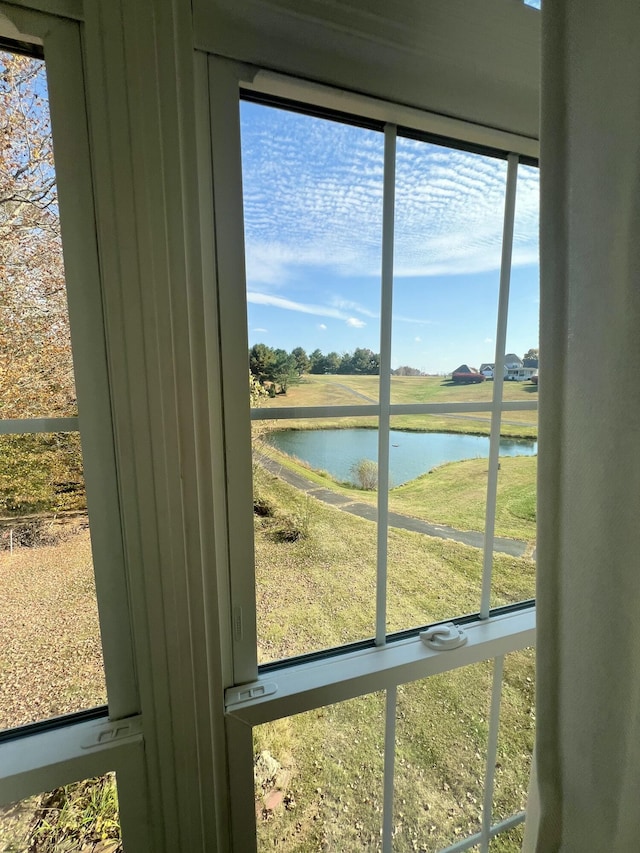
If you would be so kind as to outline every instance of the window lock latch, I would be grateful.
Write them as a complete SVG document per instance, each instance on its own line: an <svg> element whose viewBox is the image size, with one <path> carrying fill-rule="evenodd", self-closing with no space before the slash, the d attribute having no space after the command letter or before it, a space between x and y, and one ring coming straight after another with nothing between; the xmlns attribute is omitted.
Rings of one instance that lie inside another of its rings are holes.
<svg viewBox="0 0 640 853"><path fill-rule="evenodd" d="M467 637L463 629L451 622L437 625L420 632L419 636L423 643L435 650L449 650L457 648L463 645L467 642Z"/></svg>

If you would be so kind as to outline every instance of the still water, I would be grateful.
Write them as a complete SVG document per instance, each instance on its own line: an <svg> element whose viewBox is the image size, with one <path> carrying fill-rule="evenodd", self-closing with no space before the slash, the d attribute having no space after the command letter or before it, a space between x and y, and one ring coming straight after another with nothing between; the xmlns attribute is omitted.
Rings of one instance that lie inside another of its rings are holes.
<svg viewBox="0 0 640 853"><path fill-rule="evenodd" d="M308 463L313 468L326 470L331 476L340 481L351 481L350 467L360 459L377 460L378 430L357 428L353 429L319 430L289 430L275 431L268 436L269 442L277 448ZM390 435L390 479L393 487L413 479L435 467L444 463L489 456L489 437L458 434L434 433L415 433L391 430ZM501 438L500 443L500 456L533 455L537 453L537 441Z"/></svg>

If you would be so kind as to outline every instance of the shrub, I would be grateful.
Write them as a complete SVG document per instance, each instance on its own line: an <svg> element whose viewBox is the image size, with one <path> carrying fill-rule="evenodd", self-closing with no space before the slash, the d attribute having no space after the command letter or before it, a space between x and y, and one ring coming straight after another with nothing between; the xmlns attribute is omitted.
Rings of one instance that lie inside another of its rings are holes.
<svg viewBox="0 0 640 853"><path fill-rule="evenodd" d="M355 485L362 490L374 490L377 488L378 476L378 467L376 462L366 459L360 459L353 463L350 468L350 474Z"/></svg>
<svg viewBox="0 0 640 853"><path fill-rule="evenodd" d="M61 537L60 531L55 531L52 524L47 524L43 518L35 518L24 520L11 525L3 524L0 539L0 548L7 551L11 546L16 547L35 547L55 544Z"/></svg>
<svg viewBox="0 0 640 853"><path fill-rule="evenodd" d="M254 506L254 514L260 517L273 517L274 513L273 505L268 501L259 497L254 497L253 508Z"/></svg>

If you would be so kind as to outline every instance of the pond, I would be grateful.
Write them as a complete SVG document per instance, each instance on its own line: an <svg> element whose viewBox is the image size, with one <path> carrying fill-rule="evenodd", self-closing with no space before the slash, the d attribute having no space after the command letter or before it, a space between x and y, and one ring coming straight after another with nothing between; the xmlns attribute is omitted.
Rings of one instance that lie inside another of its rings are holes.
<svg viewBox="0 0 640 853"><path fill-rule="evenodd" d="M325 470L338 481L352 481L351 466L360 459L377 460L378 431L374 429L349 429L307 430L278 430L268 435L268 441L276 448L309 464L312 468ZM443 463L489 456L489 437L460 434L407 432L390 430L390 480L393 487L411 480ZM533 455L537 454L537 442L528 440L500 438L500 456Z"/></svg>

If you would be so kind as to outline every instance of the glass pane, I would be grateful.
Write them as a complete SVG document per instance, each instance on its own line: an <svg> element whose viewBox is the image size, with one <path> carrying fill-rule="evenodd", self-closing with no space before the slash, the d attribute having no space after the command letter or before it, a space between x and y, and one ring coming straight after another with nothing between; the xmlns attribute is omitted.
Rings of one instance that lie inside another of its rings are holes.
<svg viewBox="0 0 640 853"><path fill-rule="evenodd" d="M413 402L480 401L490 400L492 388L479 371L482 364L493 360L502 240L506 170L505 161L411 139L399 138L397 143L396 202L392 368L403 373L417 371L430 377L428 382L393 381L396 397L415 395Z"/></svg>
<svg viewBox="0 0 640 853"><path fill-rule="evenodd" d="M259 726L254 729L254 766L258 851L277 849L286 853L297 851L381 851L385 695L376 693Z"/></svg>
<svg viewBox="0 0 640 853"><path fill-rule="evenodd" d="M505 656L497 758L494 788L493 822L497 823L526 808L535 733L535 649L526 649ZM510 849L506 847L497 849Z"/></svg>
<svg viewBox="0 0 640 853"><path fill-rule="evenodd" d="M75 432L0 436L0 574L0 728L12 727L106 703L106 695L79 435Z"/></svg>
<svg viewBox="0 0 640 853"><path fill-rule="evenodd" d="M537 401L537 384L539 352L539 311L540 307L539 290L539 170L535 167L520 165L518 169L516 203L514 225L514 240L507 331L507 353L505 359L505 399ZM537 422L536 412L528 412L528 419L534 426Z"/></svg>
<svg viewBox="0 0 640 853"><path fill-rule="evenodd" d="M495 540L491 596L491 606L495 607L535 597L536 498L537 476L537 454L529 456L522 455L510 457L500 456L496 509L495 537L505 537L504 541ZM533 448L537 449L537 443L532 443ZM511 554L503 553L510 548Z"/></svg>
<svg viewBox="0 0 640 853"><path fill-rule="evenodd" d="M490 381L453 382L450 374L444 375L419 376L415 375L391 375L391 403L396 404L407 404L471 402L485 405L487 410L476 413L455 412L451 413L443 412L436 416L431 416L452 432L467 432L471 434L488 434L490 422L490 405L492 398L493 386ZM411 428L412 423L425 415L401 415L402 420L407 428ZM402 366L395 370L404 371L410 369Z"/></svg>
<svg viewBox="0 0 640 853"><path fill-rule="evenodd" d="M241 124L250 370L269 395L264 403L269 406L361 405L377 400L379 364L379 328L383 160L383 133L245 101L241 102Z"/></svg>
<svg viewBox="0 0 640 853"><path fill-rule="evenodd" d="M52 146L45 69L43 61L0 51L0 123L4 134L0 160L0 362L0 418L20 418L50 416L72 416L77 414Z"/></svg>
<svg viewBox="0 0 640 853"><path fill-rule="evenodd" d="M394 851L436 851L479 831L481 822L492 670L489 661L402 686L398 690L394 814Z"/></svg>
<svg viewBox="0 0 640 853"><path fill-rule="evenodd" d="M331 421L313 420L254 422L253 458L256 579L259 662L271 661L371 637L375 634L376 533L377 429L359 427L357 419Z"/></svg>
<svg viewBox="0 0 640 853"><path fill-rule="evenodd" d="M513 445L514 458L505 458L501 453L496 511L496 535L510 537L514 542L514 560L496 560L493 573L491 604L495 606L535 597L535 566L537 478L537 411L504 411L501 422L501 435L512 437L527 436L529 444L519 441ZM514 247L507 336L510 351L505 358L505 382L503 388L503 400L537 402L539 285L538 219L539 215L539 171L535 168L519 165L514 230Z"/></svg>
<svg viewBox="0 0 640 853"><path fill-rule="evenodd" d="M524 836L524 822L511 829L500 833L496 837L491 840L489 847L490 853L521 853Z"/></svg>
<svg viewBox="0 0 640 853"><path fill-rule="evenodd" d="M98 851L102 853L122 853L117 790L115 774L110 773L103 776L71 784L0 808L0 849L9 853L29 853L34 850L40 853L74 853L78 851Z"/></svg>
<svg viewBox="0 0 640 853"><path fill-rule="evenodd" d="M438 419L416 417L410 431L402 428L402 417L391 418L389 517L387 592L387 627L390 632L414 627L465 613L478 612L480 597L488 464L488 437L429 430L438 427ZM417 432L419 426L428 431Z"/></svg>

